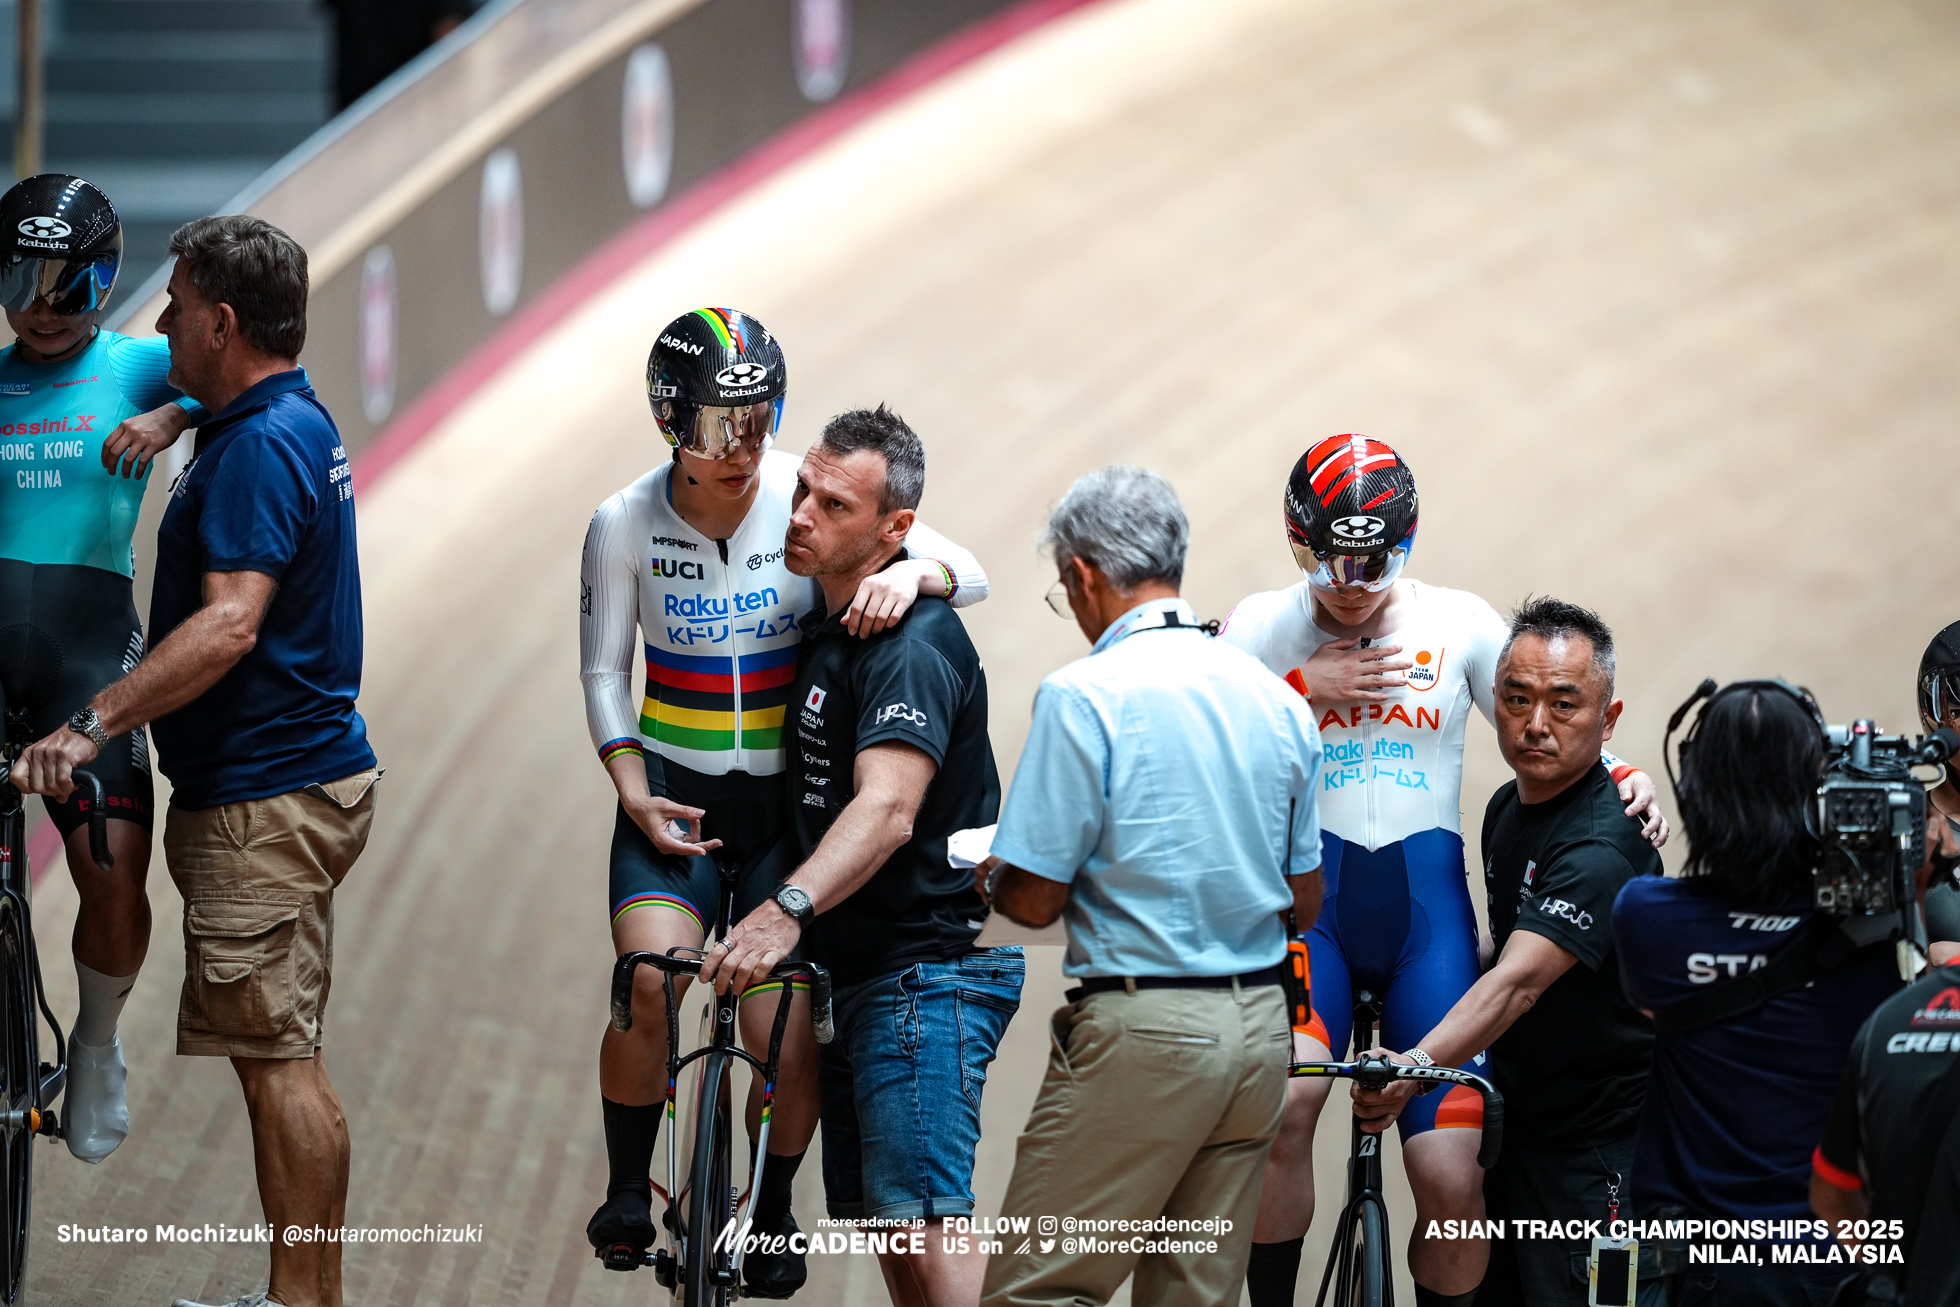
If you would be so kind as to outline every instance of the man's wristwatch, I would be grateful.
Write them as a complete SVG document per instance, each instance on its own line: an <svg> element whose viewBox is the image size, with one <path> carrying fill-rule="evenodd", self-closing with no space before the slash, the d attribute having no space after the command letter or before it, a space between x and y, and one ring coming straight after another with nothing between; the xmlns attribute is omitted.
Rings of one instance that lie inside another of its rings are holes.
<svg viewBox="0 0 1960 1307"><path fill-rule="evenodd" d="M71 717L67 723L69 729L90 739L99 750L106 748L111 738L101 724L97 712L91 707L85 706Z"/></svg>
<svg viewBox="0 0 1960 1307"><path fill-rule="evenodd" d="M807 925L815 916L814 903L809 893L794 885L784 884L773 895L774 900L784 913L801 924Z"/></svg>

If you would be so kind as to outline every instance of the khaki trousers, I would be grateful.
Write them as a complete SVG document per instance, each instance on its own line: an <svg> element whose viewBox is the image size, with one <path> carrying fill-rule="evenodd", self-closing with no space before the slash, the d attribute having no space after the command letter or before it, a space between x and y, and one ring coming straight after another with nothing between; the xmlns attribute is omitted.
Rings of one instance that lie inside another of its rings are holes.
<svg viewBox="0 0 1960 1307"><path fill-rule="evenodd" d="M1052 1014L1050 1060L1019 1147L1002 1215L1029 1218L1034 1247L1017 1255L1018 1235L989 1260L983 1298L986 1307L1105 1303L1133 1270L1132 1301L1139 1307L1211 1307L1239 1301L1267 1155L1281 1118L1291 1044L1280 987L1244 989L1151 989L1093 994ZM1157 1217L1231 1223L1230 1230L1069 1230L1065 1222L1147 1221ZM1217 1251L1147 1251L1142 1245L1165 1240L1217 1244ZM1084 1238L1122 1246L1080 1248ZM1044 1229L1041 1217L1057 1218L1058 1228Z"/></svg>

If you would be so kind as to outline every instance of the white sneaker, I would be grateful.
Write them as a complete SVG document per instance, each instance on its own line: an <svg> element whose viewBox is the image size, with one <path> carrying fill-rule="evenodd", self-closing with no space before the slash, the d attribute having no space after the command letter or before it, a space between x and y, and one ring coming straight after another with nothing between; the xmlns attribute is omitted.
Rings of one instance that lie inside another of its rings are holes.
<svg viewBox="0 0 1960 1307"><path fill-rule="evenodd" d="M203 1304L182 1298L175 1300L173 1307L280 1307L280 1304L273 1303L268 1297L269 1289L247 1294L227 1304Z"/></svg>
<svg viewBox="0 0 1960 1307"><path fill-rule="evenodd" d="M99 1163L118 1147L128 1134L128 1113L126 1101L126 1067L119 1038L113 1036L110 1045L95 1048L71 1039L68 1044L69 1071L64 1106L67 1143L72 1155L88 1163Z"/></svg>

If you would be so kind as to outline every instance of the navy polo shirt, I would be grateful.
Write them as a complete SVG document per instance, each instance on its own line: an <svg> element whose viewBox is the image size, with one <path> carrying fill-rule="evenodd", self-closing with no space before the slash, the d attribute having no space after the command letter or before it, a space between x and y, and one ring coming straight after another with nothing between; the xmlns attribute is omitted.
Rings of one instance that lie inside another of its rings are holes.
<svg viewBox="0 0 1960 1307"><path fill-rule="evenodd" d="M1635 1211L1650 1216L1660 1206L1680 1205L1696 1216L1770 1220L1807 1218L1812 1151L1823 1131L1855 1034L1870 1014L1903 986L1889 952L1883 957L1858 959L1722 1024L1658 1038L1638 1128L1632 1190ZM1660 1012L1716 984L1761 966L1812 920L1808 903L1729 904L1699 891L1687 880L1648 876L1627 883L1618 896L1611 917L1625 991L1638 1008Z"/></svg>
<svg viewBox="0 0 1960 1307"><path fill-rule="evenodd" d="M287 793L311 783L332 781L377 765L356 706L362 662L362 612L350 467L337 429L300 368L263 379L202 425L199 453L174 486L161 523L149 631L158 644L203 605L203 575L216 571L257 571L277 581L254 647L204 695L151 724L161 769L174 785L173 805L193 809Z"/></svg>

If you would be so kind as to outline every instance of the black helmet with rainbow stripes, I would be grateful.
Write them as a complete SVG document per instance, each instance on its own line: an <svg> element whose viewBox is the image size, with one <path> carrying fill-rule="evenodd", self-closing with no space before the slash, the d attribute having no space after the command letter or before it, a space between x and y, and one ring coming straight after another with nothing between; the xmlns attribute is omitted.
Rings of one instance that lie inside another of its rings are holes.
<svg viewBox="0 0 1960 1307"><path fill-rule="evenodd" d="M779 425L787 370L778 342L760 323L746 313L722 307L707 307L680 315L662 330L649 354L646 379L650 406L659 427L671 447L707 458L721 459L745 442L758 451Z"/></svg>

